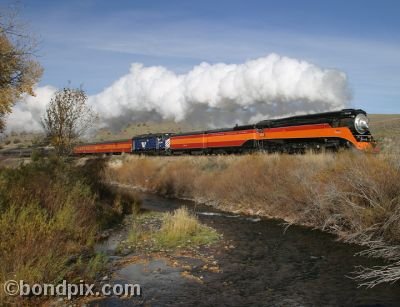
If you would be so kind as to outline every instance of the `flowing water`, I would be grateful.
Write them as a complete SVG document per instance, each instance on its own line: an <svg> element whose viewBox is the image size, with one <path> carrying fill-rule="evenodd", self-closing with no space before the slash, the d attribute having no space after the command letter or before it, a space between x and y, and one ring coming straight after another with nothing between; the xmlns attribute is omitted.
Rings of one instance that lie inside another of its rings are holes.
<svg viewBox="0 0 400 307"><path fill-rule="evenodd" d="M141 303L145 306L283 306L400 306L400 284L383 284L372 289L358 288L355 281L347 277L359 265L369 266L383 264L383 262L353 255L362 249L358 246L336 242L334 236L304 227L292 226L286 230L281 221L244 216L221 212L202 205L195 205L191 202L173 199L168 199L144 193L142 197L144 209L159 211L172 210L184 205L196 211L202 222L217 229L224 237L224 242L229 242L230 247L223 246L217 248L214 256L222 271L218 273L206 272L201 271L201 263L196 263L196 259L185 259L201 277L201 282L195 281L182 277L182 269L171 266L160 258L146 263L130 264L117 271L112 283L139 283L143 291L142 300L110 298L90 304L94 306L132 306ZM112 255L114 235L103 247Z"/></svg>

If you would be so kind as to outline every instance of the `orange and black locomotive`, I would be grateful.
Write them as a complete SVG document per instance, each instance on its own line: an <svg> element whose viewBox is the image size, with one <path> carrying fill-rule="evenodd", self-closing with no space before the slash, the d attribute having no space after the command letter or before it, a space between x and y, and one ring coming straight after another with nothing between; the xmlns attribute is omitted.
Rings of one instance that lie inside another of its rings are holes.
<svg viewBox="0 0 400 307"><path fill-rule="evenodd" d="M145 154L211 154L242 153L258 151L295 153L310 150L337 150L341 148L353 148L363 151L372 151L375 147L375 142L369 130L368 119L366 112L360 109L345 109L339 111L264 120L252 125L237 126L225 129L209 130L176 134L168 133L161 133L136 136L128 140L78 145L74 149L74 154L98 154L107 153L118 154L122 153Z"/></svg>

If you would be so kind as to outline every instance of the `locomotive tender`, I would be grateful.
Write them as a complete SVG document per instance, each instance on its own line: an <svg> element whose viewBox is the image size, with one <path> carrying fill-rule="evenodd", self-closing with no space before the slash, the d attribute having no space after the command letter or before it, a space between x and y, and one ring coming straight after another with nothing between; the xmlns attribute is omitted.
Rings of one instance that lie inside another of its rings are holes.
<svg viewBox="0 0 400 307"><path fill-rule="evenodd" d="M345 109L339 111L297 116L285 118L261 121L253 125L236 126L232 128L174 134L170 133L161 133L136 136L129 140L113 141L100 143L84 144L76 146L73 151L75 155L90 154L119 154L123 153L168 155L173 154L211 154L242 153L258 151L295 153L310 150L336 150L340 148L355 148L362 151L372 151L375 147L375 142L369 130L367 115L365 111L358 109Z"/></svg>

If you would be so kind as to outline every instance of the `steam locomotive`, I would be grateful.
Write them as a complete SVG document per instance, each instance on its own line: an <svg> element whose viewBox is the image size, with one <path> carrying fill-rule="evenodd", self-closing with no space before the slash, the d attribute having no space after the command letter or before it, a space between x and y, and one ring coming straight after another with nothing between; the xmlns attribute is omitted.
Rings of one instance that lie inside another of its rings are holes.
<svg viewBox="0 0 400 307"><path fill-rule="evenodd" d="M75 147L73 151L75 155L97 154L119 154L123 153L168 155L183 154L214 154L243 153L259 151L289 153L300 153L309 150L319 151L324 150L337 150L341 148L353 148L363 151L372 151L375 147L375 142L369 130L367 113L360 109L344 109L340 111L298 116L269 120L264 120L252 125L236 126L232 128L201 131L175 134L169 133L159 133L136 136L131 139L98 143L82 144Z"/></svg>

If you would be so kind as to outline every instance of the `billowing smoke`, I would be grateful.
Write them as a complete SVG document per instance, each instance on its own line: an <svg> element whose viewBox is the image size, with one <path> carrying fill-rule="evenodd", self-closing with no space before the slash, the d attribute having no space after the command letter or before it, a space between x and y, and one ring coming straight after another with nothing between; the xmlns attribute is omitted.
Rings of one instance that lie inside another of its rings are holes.
<svg viewBox="0 0 400 307"><path fill-rule="evenodd" d="M177 74L161 66L145 67L141 64L132 64L130 72L116 81L102 92L89 98L89 103L100 116L102 126L116 129L135 121L171 119L177 121L187 121L194 125L198 123L214 127L255 122L261 119L301 113L319 112L340 109L346 106L350 98L346 75L342 72L331 69L323 69L307 62L272 54L265 57L239 64L214 64L202 63L185 74ZM37 112L30 119L35 120ZM31 106L27 106L24 110L28 110Z"/></svg>
<svg viewBox="0 0 400 307"><path fill-rule="evenodd" d="M272 54L268 56L237 65L217 64L212 65L205 63L196 66L186 74L177 75L163 67L145 67L140 64L133 64L129 73L118 80L108 88L97 95L90 98L90 102L108 125L124 124L128 121L151 117L180 121L185 120L191 123L206 123L210 126L222 126L236 123L246 123L267 117L273 117L301 112L317 112L343 108L349 100L349 93L345 74L336 70L322 69L307 62Z"/></svg>
<svg viewBox="0 0 400 307"><path fill-rule="evenodd" d="M42 132L42 127L40 123L45 111L47 105L57 89L51 86L44 86L34 88L35 96L25 95L24 96L21 101L16 104L13 109L12 113L8 116L6 126L6 131L11 132L9 131L20 132L24 131L31 132Z"/></svg>

